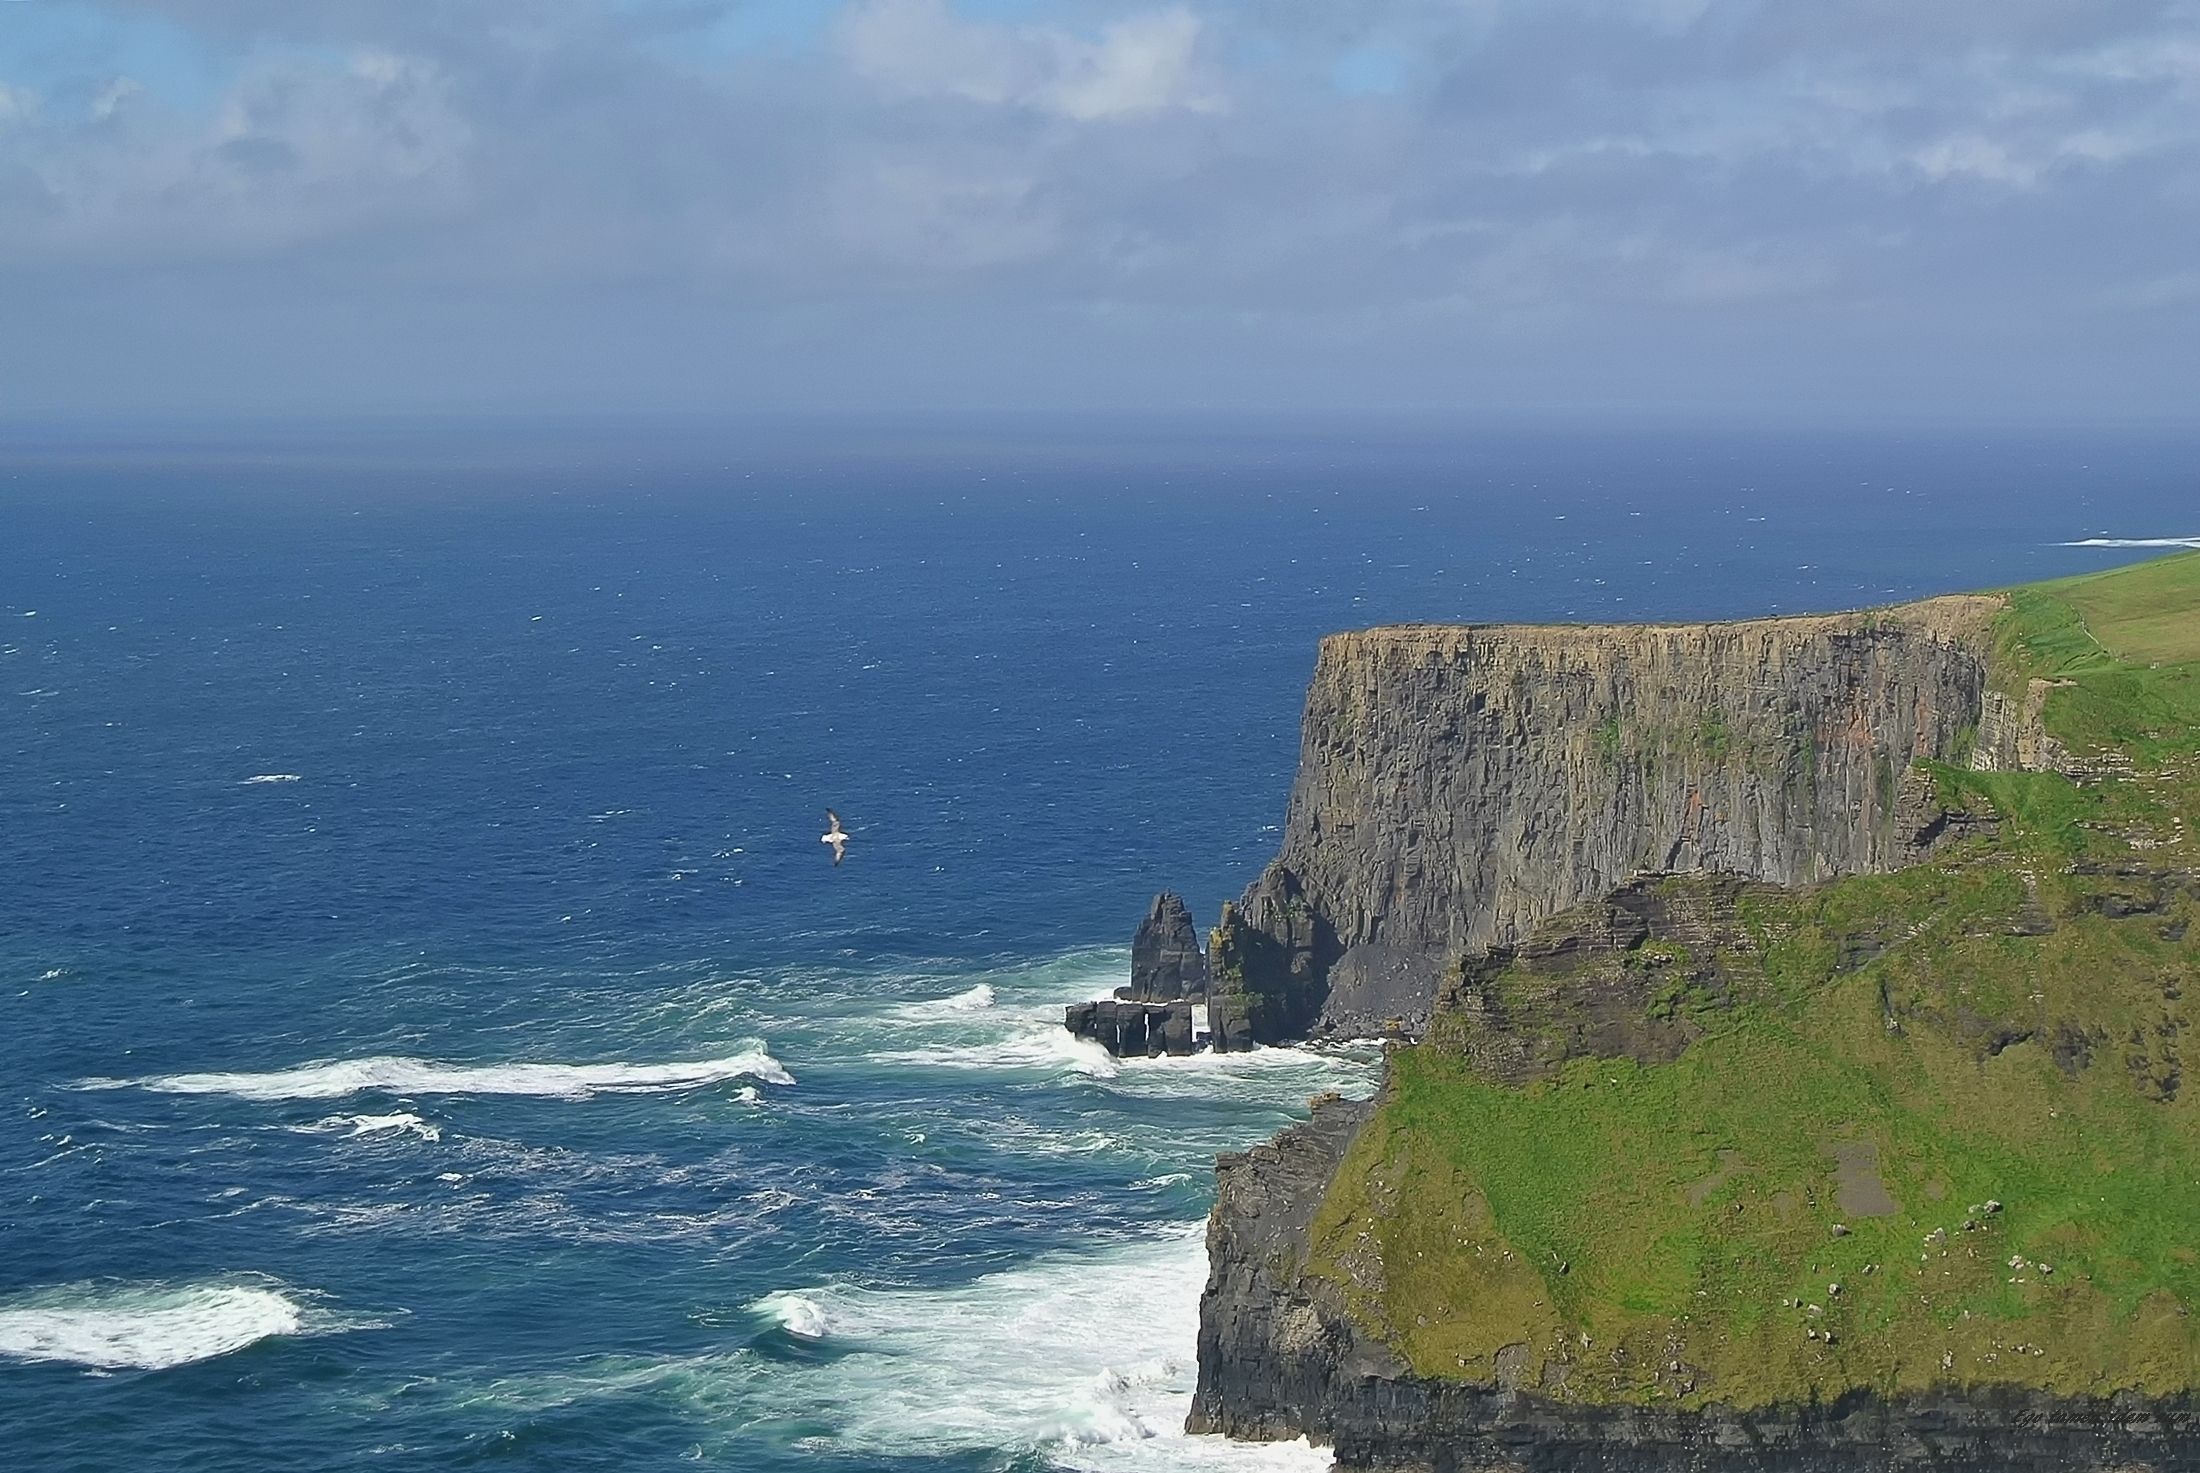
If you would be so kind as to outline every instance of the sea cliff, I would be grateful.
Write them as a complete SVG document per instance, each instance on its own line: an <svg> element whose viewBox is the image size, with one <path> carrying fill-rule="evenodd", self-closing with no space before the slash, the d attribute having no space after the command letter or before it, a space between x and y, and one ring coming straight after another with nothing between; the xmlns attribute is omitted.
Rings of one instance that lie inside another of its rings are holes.
<svg viewBox="0 0 2200 1473"><path fill-rule="evenodd" d="M1321 1101L1309 1122L1220 1165L1192 1426L1251 1438L1314 1436L1348 1469L2200 1469L2200 1101L2183 1086L2182 1049L2200 976L2200 870L2187 838L2200 824L2200 557L2075 582L1848 615L1693 627L1389 629L1331 638L1317 663L1283 850L1211 938L1213 995L1237 999L1259 1035L1388 1035L1385 1086L1374 1102Z"/></svg>
<svg viewBox="0 0 2200 1473"><path fill-rule="evenodd" d="M1710 869L1791 885L1892 868L1915 857L1915 828L1903 831L1904 790L1920 760L1968 761L1979 746L1997 598L1967 595L1866 613L1672 626L1398 626L1337 635L1322 641L1305 709L1300 763L1279 854L1229 918L1254 960L1244 986L1274 999L1272 1033L1363 1034L1424 1024L1439 971L1456 954L1513 940L1542 919L1643 872ZM2013 752L2023 725L2022 704L1996 699L1994 738Z"/></svg>

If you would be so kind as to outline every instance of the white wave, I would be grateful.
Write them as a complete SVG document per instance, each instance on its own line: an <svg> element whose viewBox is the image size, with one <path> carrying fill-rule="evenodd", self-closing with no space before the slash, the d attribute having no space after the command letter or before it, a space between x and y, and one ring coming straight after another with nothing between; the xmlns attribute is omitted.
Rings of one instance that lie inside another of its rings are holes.
<svg viewBox="0 0 2200 1473"><path fill-rule="evenodd" d="M804 1295L791 1293L773 1293L756 1302L750 1308L772 1320L788 1333L807 1339L824 1339L829 1332L830 1320L824 1308L814 1299Z"/></svg>
<svg viewBox="0 0 2200 1473"><path fill-rule="evenodd" d="M997 994L993 985L980 983L941 1001L935 1006L956 1011L981 1011L996 1006Z"/></svg>
<svg viewBox="0 0 2200 1473"><path fill-rule="evenodd" d="M1095 1042L1076 1038L1057 1021L1047 1025L1026 1025L1005 1036L965 1043L947 1043L935 1048L890 1051L871 1055L873 1062L974 1071L1028 1071L1060 1076L1076 1075L1095 1080L1112 1080L1120 1073L1120 1064Z"/></svg>
<svg viewBox="0 0 2200 1473"><path fill-rule="evenodd" d="M995 1008L998 1002L998 992L992 983L980 982L950 996L930 998L899 1004L873 1015L904 1025L946 1024L952 1022L958 1027L967 1026L966 1015L983 1012Z"/></svg>
<svg viewBox="0 0 2200 1473"><path fill-rule="evenodd" d="M308 1131L321 1132L343 1131L348 1138L391 1133L409 1133L431 1142L440 1141L440 1127L416 1114L402 1112L389 1114L364 1114L332 1117L301 1128Z"/></svg>
<svg viewBox="0 0 2200 1473"><path fill-rule="evenodd" d="M244 785L289 783L301 781L302 775L290 773L270 773L249 777L243 780Z"/></svg>
<svg viewBox="0 0 2200 1473"><path fill-rule="evenodd" d="M954 1287L878 1291L833 1285L774 1294L751 1307L792 1331L797 1317L843 1354L823 1363L778 1366L747 1388L739 1416L826 1423L831 1447L848 1455L1026 1449L1059 1466L1092 1470L1327 1470L1329 1456L1301 1443L1251 1446L1182 1432L1196 1372L1197 1304L1207 1269L1203 1229L1187 1223L1159 1238L1089 1255L1060 1255ZM694 1388L700 1399L717 1400L703 1385Z"/></svg>
<svg viewBox="0 0 2200 1473"><path fill-rule="evenodd" d="M2122 538L2096 537L2059 544L2068 547L2121 548L2177 548L2200 549L2200 537Z"/></svg>
<svg viewBox="0 0 2200 1473"><path fill-rule="evenodd" d="M166 1093L231 1095L254 1100L331 1099L371 1090L406 1095L464 1094L544 1096L576 1099L604 1093L680 1091L742 1077L789 1086L794 1078L760 1046L721 1057L656 1064L618 1062L595 1064L513 1062L500 1064L470 1065L388 1056L317 1063L271 1072L186 1073L125 1080L89 1078L78 1083L82 1089L139 1088Z"/></svg>
<svg viewBox="0 0 2200 1473"><path fill-rule="evenodd" d="M0 1303L0 1357L23 1361L65 1362L103 1370L169 1368L228 1354L268 1338L370 1327L363 1323L346 1324L317 1313L278 1287L249 1283L207 1283L180 1285L76 1285Z"/></svg>
<svg viewBox="0 0 2200 1473"><path fill-rule="evenodd" d="M1184 1057L1137 1057L1121 1060L1118 1076L1109 1086L1116 1093L1155 1098L1219 1098L1297 1106L1317 1094L1333 1091L1357 1098L1373 1092L1379 1071L1380 1049L1372 1045L1259 1047L1247 1051L1222 1054L1207 1051Z"/></svg>

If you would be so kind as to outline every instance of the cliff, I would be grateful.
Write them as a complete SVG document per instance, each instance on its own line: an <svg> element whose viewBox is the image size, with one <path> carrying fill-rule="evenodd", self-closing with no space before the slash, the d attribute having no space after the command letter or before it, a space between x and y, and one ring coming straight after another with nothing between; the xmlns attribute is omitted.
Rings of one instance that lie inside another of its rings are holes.
<svg viewBox="0 0 2200 1473"><path fill-rule="evenodd" d="M1253 932L1234 943L1252 959L1240 986L1272 999L1273 1036L1304 1032L1369 1035L1425 1023L1438 975L1455 956L1517 939L1539 920L1647 871L1717 870L1789 886L1896 867L1915 854L1900 825L1904 779L1920 759L1966 760L1988 711L1991 630L2001 599L1964 595L1874 612L1687 626L1400 626L1332 636L1322 643L1304 711L1300 764L1278 856L1225 923ZM2014 755L2026 728L2023 700L1992 693L1994 759Z"/></svg>
<svg viewBox="0 0 2200 1473"><path fill-rule="evenodd" d="M2181 1070L2200 973L2200 556L2080 580L1872 614L1683 629L1375 631L1324 645L1283 853L1212 938L1213 995L1241 1000L1257 1031L1396 1029L1376 1102L1322 1102L1310 1122L1219 1167L1193 1427L1251 1437L1313 1436L1347 1469L1535 1470L2200 1469L2200 1100Z"/></svg>

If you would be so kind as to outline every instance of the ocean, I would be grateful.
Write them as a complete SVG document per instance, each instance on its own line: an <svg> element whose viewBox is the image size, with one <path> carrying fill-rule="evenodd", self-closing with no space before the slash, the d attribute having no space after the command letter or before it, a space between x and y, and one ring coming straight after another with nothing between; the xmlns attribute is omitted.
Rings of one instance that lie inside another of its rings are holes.
<svg viewBox="0 0 2200 1473"><path fill-rule="evenodd" d="M1692 619L1850 606L2104 567L2146 549L2064 543L2200 536L2194 444L2123 433L1831 436L1175 425L842 432L474 428L0 439L0 1466L26 1470L660 1469L809 1470L1322 1469L1321 1453L1184 1437L1213 1156L1271 1135L1320 1091L1373 1088L1367 1050L1115 1062L1060 1031L1061 1008L1123 979L1130 933L1157 888L1184 892L1203 926L1273 852L1296 757L1298 704L1321 633L1391 620ZM844 867L818 841L830 805L853 835Z"/></svg>

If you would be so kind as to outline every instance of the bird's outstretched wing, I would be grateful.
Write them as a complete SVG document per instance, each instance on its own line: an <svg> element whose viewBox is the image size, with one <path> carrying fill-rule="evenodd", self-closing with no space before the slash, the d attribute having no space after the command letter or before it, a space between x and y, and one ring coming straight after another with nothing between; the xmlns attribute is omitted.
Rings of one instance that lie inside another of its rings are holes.
<svg viewBox="0 0 2200 1473"><path fill-rule="evenodd" d="M827 812L829 823L829 833L836 834L843 832L841 821L836 811L828 808Z"/></svg>
<svg viewBox="0 0 2200 1473"><path fill-rule="evenodd" d="M840 867L845 857L845 846L837 844L833 846L834 850L833 867Z"/></svg>

